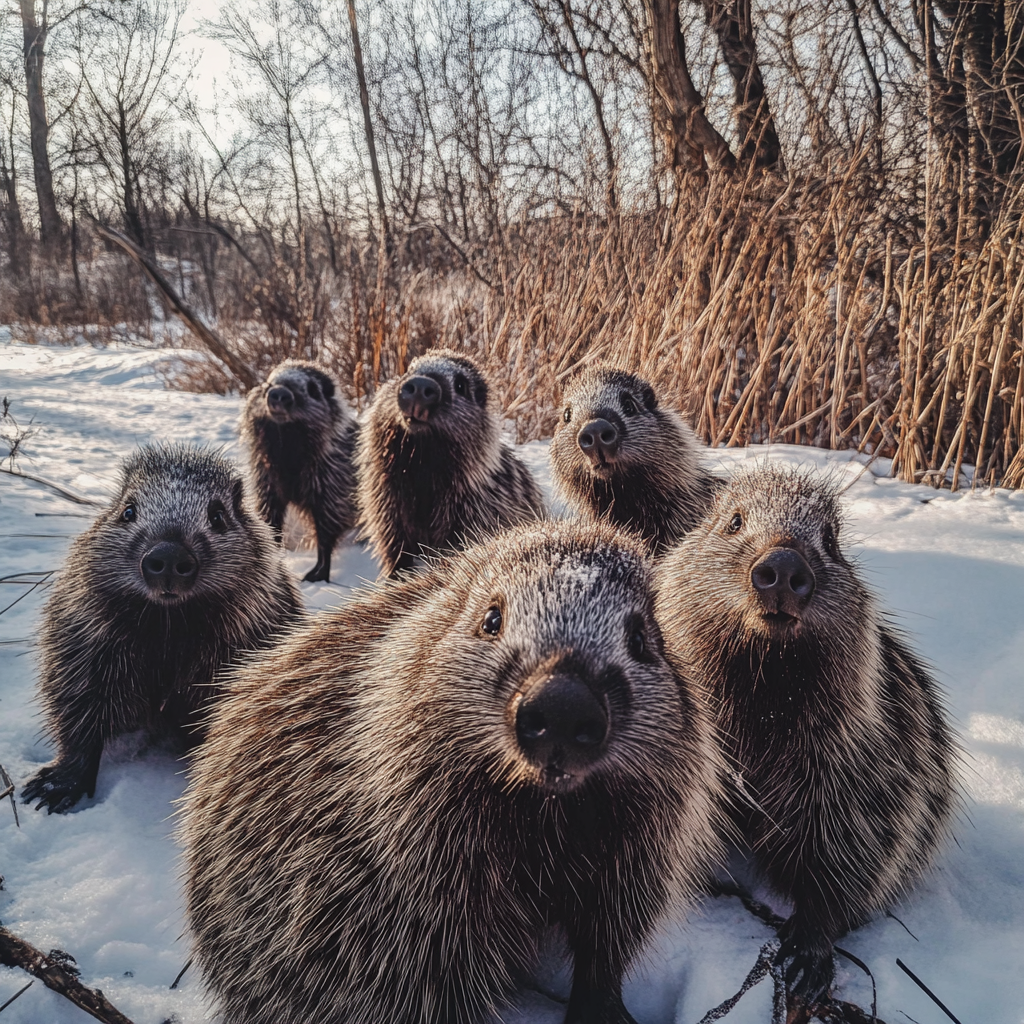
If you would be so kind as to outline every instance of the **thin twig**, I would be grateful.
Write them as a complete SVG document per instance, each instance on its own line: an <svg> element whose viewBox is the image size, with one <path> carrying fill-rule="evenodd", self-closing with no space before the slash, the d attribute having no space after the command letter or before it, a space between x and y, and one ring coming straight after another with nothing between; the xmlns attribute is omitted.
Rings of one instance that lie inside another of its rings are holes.
<svg viewBox="0 0 1024 1024"><path fill-rule="evenodd" d="M0 615L8 611L26 597L33 593L35 589L46 584L50 576L54 575L52 570L34 582L26 581L19 581L29 588L16 598L16 599L0 610Z"/></svg>
<svg viewBox="0 0 1024 1024"><path fill-rule="evenodd" d="M172 983L171 982L170 989L172 990L176 989L182 978L192 965L194 958L190 958L185 964Z"/></svg>
<svg viewBox="0 0 1024 1024"><path fill-rule="evenodd" d="M904 922L889 910L886 911L886 916L894 920L903 927L906 932L916 941L920 941L918 937L910 930Z"/></svg>
<svg viewBox="0 0 1024 1024"><path fill-rule="evenodd" d="M0 795L0 801L5 797L9 797L16 825L20 829L20 824L15 797L15 785L2 765L0 765L0 777L7 788Z"/></svg>
<svg viewBox="0 0 1024 1024"><path fill-rule="evenodd" d="M869 977L872 987L872 1003L871 1020L877 1019L877 993L875 981L873 974L867 965L858 957L846 950L838 946L834 946L835 952L841 955L860 968Z"/></svg>
<svg viewBox="0 0 1024 1024"><path fill-rule="evenodd" d="M30 980L25 986L18 991L1 1005L0 1006L0 1013L1 1013L34 984L34 980Z"/></svg>
<svg viewBox="0 0 1024 1024"><path fill-rule="evenodd" d="M898 957L896 963L933 1001L955 1024L962 1024L959 1020L942 1002Z"/></svg>
<svg viewBox="0 0 1024 1024"><path fill-rule="evenodd" d="M0 470L10 475L41 484L51 489L61 496L75 503L95 507L102 507L104 503L81 495L51 480L13 468L0 466Z"/></svg>
<svg viewBox="0 0 1024 1024"><path fill-rule="evenodd" d="M781 945L777 938L768 941L761 947L754 965L744 980L740 989L732 996L725 1000L702 1017L699 1024L711 1024L727 1015L747 992L772 972L773 965ZM773 1014L772 1024L782 1024L776 1021L777 1014Z"/></svg>

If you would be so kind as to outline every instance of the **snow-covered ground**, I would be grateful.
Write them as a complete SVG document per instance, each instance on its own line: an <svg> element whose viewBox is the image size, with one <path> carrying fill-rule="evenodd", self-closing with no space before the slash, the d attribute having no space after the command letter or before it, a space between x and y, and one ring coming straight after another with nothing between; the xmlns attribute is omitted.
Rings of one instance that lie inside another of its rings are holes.
<svg viewBox="0 0 1024 1024"><path fill-rule="evenodd" d="M967 809L934 872L894 913L845 938L841 944L869 965L877 982L879 1019L939 1024L945 1016L894 963L898 956L934 990L964 1024L1024 1024L1024 493L988 492L952 494L888 480L884 464L866 468L849 454L778 446L714 452L725 470L746 459L765 457L820 467L848 484L849 539L869 581L939 675L968 755L963 775ZM137 752L128 741L103 758L96 795L61 817L20 806L21 828L16 828L8 801L0 805L0 920L43 951L60 947L77 957L84 984L97 987L137 1024L190 1023L214 1019L194 970L172 991L169 986L190 956L183 929L172 812L184 785L181 764L162 752ZM98 499L106 498L120 458L138 443L153 440L203 441L235 454L238 398L166 391L159 365L176 353L123 347L37 347L0 340L0 391L23 426L34 421L19 466ZM706 900L687 921L669 923L626 985L625 1002L641 1024L692 1024L738 988L770 933L734 899ZM46 592L39 588L0 615L0 762L20 786L52 753L43 739L33 699L36 667L33 645ZM59 569L70 539L85 528L93 513L35 484L0 474L0 576ZM301 584L308 606L321 609L337 603L377 569L365 550L351 544L335 552L335 584ZM72 1024L89 1018L38 982L2 1013L4 1024ZM557 1024L565 1010L539 993L529 992L510 1019L520 1024ZM747 995L725 1021L741 1024L770 1020L770 987L767 981ZM859 970L840 960L838 996L870 1008L871 985ZM0 1005L29 980L21 971L0 967ZM523 451L547 485L546 445L537 443ZM0 582L0 610L25 593L25 585ZM293 551L288 558L299 577L313 562L312 551ZM565 991L566 977L554 972L543 988Z"/></svg>

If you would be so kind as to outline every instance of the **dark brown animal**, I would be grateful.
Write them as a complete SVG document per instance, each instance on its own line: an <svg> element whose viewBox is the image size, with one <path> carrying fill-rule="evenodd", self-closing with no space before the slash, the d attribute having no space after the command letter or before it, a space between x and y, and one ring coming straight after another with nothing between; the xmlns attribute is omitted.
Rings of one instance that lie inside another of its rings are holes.
<svg viewBox="0 0 1024 1024"><path fill-rule="evenodd" d="M566 1020L575 1024L623 1024L633 1021L621 1002L621 977L664 909L688 898L715 853L720 760L704 703L666 664L652 610L648 565L639 544L606 528L547 523L520 527L398 582L389 582L290 637L280 648L236 671L228 699L217 707L185 800L186 896L196 958L228 1024L472 1024L492 1020L533 972L546 928L559 928L574 959L574 979Z"/></svg>
<svg viewBox="0 0 1024 1024"><path fill-rule="evenodd" d="M903 895L926 868L947 833L956 801L954 766L957 753L934 680L877 610L875 601L840 548L841 513L835 489L817 476L768 465L741 472L718 498L711 516L667 556L659 568L657 610L670 658L713 696L720 728L741 776L734 814L765 880L793 905L781 952L794 998L809 1004L831 985L833 942Z"/></svg>
<svg viewBox="0 0 1024 1024"><path fill-rule="evenodd" d="M335 382L323 369L305 361L288 360L273 368L267 381L249 392L240 425L242 438L247 447L260 513L280 541L285 513L290 503L314 526L317 543L317 564L303 577L307 581L329 581L332 552L340 537L355 525L357 516L354 453L359 428L356 419L338 399Z"/></svg>
<svg viewBox="0 0 1024 1024"><path fill-rule="evenodd" d="M660 405L652 385L641 377L613 368L598 366L584 369L573 376L563 390L563 410L549 449L554 485L572 511L591 519L606 519L617 527L638 532L656 556L678 541L700 521L712 503L718 481L702 466L699 442L677 413Z"/></svg>
<svg viewBox="0 0 1024 1024"><path fill-rule="evenodd" d="M414 361L406 374L381 386L362 430L358 453L359 497L363 529L383 567L384 574L392 576L415 565L419 556L454 549L507 527L544 516L544 500L529 470L500 439L499 423L489 408L489 387L481 371L468 357L446 350L432 350Z"/></svg>
<svg viewBox="0 0 1024 1024"><path fill-rule="evenodd" d="M141 448L124 462L117 500L73 544L45 611L40 637L42 663L39 690L48 732L58 749L57 758L28 781L23 797L53 812L66 812L85 794L93 796L103 745L120 734L140 729L194 743L198 712L217 692L211 685L217 672L240 653L266 645L301 614L301 598L267 527L256 515L244 495L242 479L227 461L204 449L177 445Z"/></svg>

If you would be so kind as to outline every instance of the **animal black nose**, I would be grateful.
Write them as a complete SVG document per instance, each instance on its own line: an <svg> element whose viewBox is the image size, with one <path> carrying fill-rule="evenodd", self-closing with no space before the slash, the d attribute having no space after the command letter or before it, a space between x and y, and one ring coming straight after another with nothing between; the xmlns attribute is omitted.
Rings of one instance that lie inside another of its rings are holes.
<svg viewBox="0 0 1024 1024"><path fill-rule="evenodd" d="M595 419L585 424L578 432L577 441L580 448L583 452L593 459L603 458L608 459L612 458L618 452L620 437L619 432L615 425L604 419Z"/></svg>
<svg viewBox="0 0 1024 1024"><path fill-rule="evenodd" d="M534 685L521 700L516 711L516 733L519 746L531 759L545 764L561 755L570 756L595 752L608 733L608 717L605 708L587 685L573 675L556 674Z"/></svg>
<svg viewBox="0 0 1024 1024"><path fill-rule="evenodd" d="M815 576L809 564L797 550L787 547L772 548L751 569L751 581L759 596L772 604L782 604L771 610L789 611L795 600L798 607L807 603L815 588Z"/></svg>
<svg viewBox="0 0 1024 1024"><path fill-rule="evenodd" d="M400 409L405 416L420 421L427 421L431 413L440 403L442 395L440 385L430 377L418 376L410 378L404 382L400 390L398 400Z"/></svg>
<svg viewBox="0 0 1024 1024"><path fill-rule="evenodd" d="M162 592L184 593L190 589L195 581L198 571L198 561L190 550L181 543L170 541L162 541L149 550L142 559L141 568L146 583L151 589Z"/></svg>
<svg viewBox="0 0 1024 1024"><path fill-rule="evenodd" d="M282 386L274 386L267 392L267 403L270 408L278 408L284 410L290 410L294 404L294 397L290 389Z"/></svg>

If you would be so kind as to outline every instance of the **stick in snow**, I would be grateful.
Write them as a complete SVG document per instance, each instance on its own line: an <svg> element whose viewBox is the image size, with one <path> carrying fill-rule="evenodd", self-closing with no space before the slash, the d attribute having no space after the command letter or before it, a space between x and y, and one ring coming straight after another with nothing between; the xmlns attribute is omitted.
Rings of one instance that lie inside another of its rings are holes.
<svg viewBox="0 0 1024 1024"><path fill-rule="evenodd" d="M15 786L4 768L0 764L0 778L6 788L3 792L0 792L0 801L5 797L9 797L14 815L14 819L17 827L20 828L20 822L18 817L17 808L15 797Z"/></svg>
<svg viewBox="0 0 1024 1024"><path fill-rule="evenodd" d="M919 978L897 957L896 963L935 1003L955 1024L962 1024L959 1020Z"/></svg>
<svg viewBox="0 0 1024 1024"><path fill-rule="evenodd" d="M0 964L11 967L19 967L41 980L50 989L62 995L87 1013L104 1024L132 1024L129 1018L120 1013L103 995L101 991L89 989L80 982L71 971L0 925Z"/></svg>
<svg viewBox="0 0 1024 1024"><path fill-rule="evenodd" d="M17 992L0 1006L0 1013L1 1013L34 984L34 980L31 981Z"/></svg>
<svg viewBox="0 0 1024 1024"><path fill-rule="evenodd" d="M190 957L169 987L171 990L176 989L182 978L192 965L193 961Z"/></svg>
<svg viewBox="0 0 1024 1024"><path fill-rule="evenodd" d="M36 475L28 473L18 469L0 466L0 470L8 474L41 484L51 489L61 496L75 503L95 507L102 507L103 503L76 493L58 483Z"/></svg>
<svg viewBox="0 0 1024 1024"><path fill-rule="evenodd" d="M748 974L738 992L708 1012L698 1024L710 1024L721 1019L730 1012L751 987L755 987L766 975L773 974L773 965L781 945L779 939L771 939L761 948L754 966ZM782 1024L782 1019L779 1015L779 1001L776 996L774 1003L772 1024Z"/></svg>

